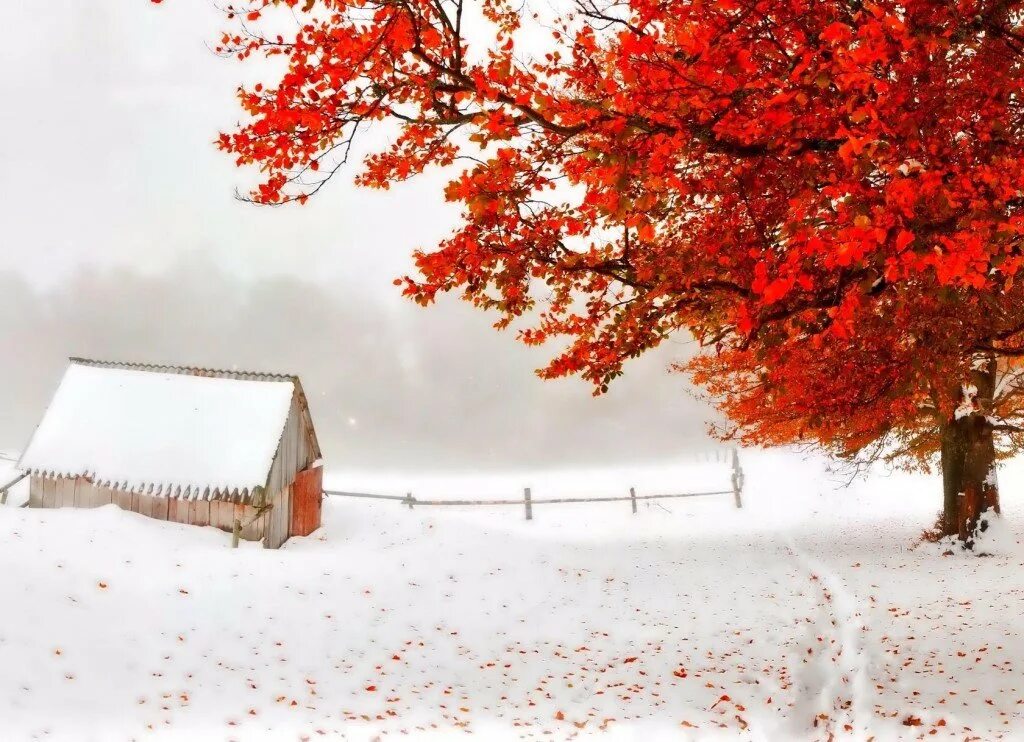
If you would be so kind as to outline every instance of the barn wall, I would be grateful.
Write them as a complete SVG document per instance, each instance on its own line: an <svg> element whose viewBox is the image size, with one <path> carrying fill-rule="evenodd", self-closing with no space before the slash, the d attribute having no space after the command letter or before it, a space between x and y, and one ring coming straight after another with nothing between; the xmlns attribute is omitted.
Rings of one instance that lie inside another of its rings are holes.
<svg viewBox="0 0 1024 742"><path fill-rule="evenodd" d="M43 492L43 485L40 477L32 475L29 480L29 498L28 503L29 507L37 508L44 507L42 494Z"/></svg>
<svg viewBox="0 0 1024 742"><path fill-rule="evenodd" d="M312 440L312 433L301 410L298 395L294 395L282 436L268 478L267 494L272 506L268 515L265 544L266 548L277 548L286 541L291 534L292 502L292 485L298 472L308 468L314 463L316 456Z"/></svg>
<svg viewBox="0 0 1024 742"><path fill-rule="evenodd" d="M268 516L266 535L264 543L265 547L273 549L279 548L289 537L289 522L291 506L291 486L287 486L274 497Z"/></svg>
<svg viewBox="0 0 1024 742"><path fill-rule="evenodd" d="M74 507L85 508L114 504L123 509L156 519L201 526L210 525L229 532L233 529L234 520L239 519L243 525L241 537L246 540L258 541L265 539L268 513L258 514L257 508L251 505L215 500L192 500L162 497L143 493L133 493L96 485L81 478L50 478L32 475L30 479L29 506L44 508Z"/></svg>
<svg viewBox="0 0 1024 742"><path fill-rule="evenodd" d="M268 494L281 491L292 482L298 472L308 467L313 463L315 455L311 443L311 433L308 429L301 413L297 396L294 395L289 413L275 457L269 473L267 487Z"/></svg>

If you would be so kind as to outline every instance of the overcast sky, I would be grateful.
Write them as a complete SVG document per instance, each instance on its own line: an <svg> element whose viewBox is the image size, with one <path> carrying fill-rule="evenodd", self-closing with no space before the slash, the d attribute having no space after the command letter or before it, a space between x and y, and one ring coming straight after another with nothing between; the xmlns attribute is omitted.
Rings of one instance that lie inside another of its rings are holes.
<svg viewBox="0 0 1024 742"><path fill-rule="evenodd" d="M711 411L689 393L685 378L666 370L694 349L684 336L631 365L606 397L595 399L579 379L545 382L532 375L552 349L528 349L490 327L494 319L451 298L428 310L404 301L391 280L410 271L412 250L433 245L451 229L456 215L441 197L442 176L428 176L385 193L354 188L348 177L335 181L305 207L259 208L233 199L247 177L211 145L216 134L239 119L233 92L254 70L215 56L207 47L224 25L211 0L176 0L156 7L146 0L5 0L0 12L5 38L0 55L0 323L0 376L5 409L0 409L0 448L22 449L70 355L294 372L302 376L328 463L352 468L437 469L493 469L666 460L709 445L704 428Z"/></svg>

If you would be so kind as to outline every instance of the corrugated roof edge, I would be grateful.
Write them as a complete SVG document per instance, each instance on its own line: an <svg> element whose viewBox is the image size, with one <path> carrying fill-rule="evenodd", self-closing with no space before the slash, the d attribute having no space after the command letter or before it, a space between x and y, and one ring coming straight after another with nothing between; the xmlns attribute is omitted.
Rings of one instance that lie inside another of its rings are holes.
<svg viewBox="0 0 1024 742"><path fill-rule="evenodd" d="M77 357L69 357L69 362L73 364L104 368L118 368L147 371L158 373L175 373L195 376L243 380L272 381L289 381L298 382L298 377L293 374L239 370L217 369L193 366L183 366L171 364L156 364L136 362L110 361Z"/></svg>
<svg viewBox="0 0 1024 742"><path fill-rule="evenodd" d="M135 362L107 361L77 357L69 357L69 363L105 368L118 368L147 371L158 373L173 373L220 378L259 381L289 381L293 382L303 418L310 436L310 443L316 459L322 459L322 453L312 420L307 398L298 375L268 372L245 371L184 366L169 364L154 364Z"/></svg>

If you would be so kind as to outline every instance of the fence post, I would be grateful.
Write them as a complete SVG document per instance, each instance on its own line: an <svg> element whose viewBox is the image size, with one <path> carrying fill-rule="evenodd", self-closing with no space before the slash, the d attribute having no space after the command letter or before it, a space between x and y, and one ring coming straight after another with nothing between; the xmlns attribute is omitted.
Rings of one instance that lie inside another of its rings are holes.
<svg viewBox="0 0 1024 742"><path fill-rule="evenodd" d="M241 521L236 518L233 523L232 536L232 548L237 549L239 545L240 537L241 525Z"/></svg>
<svg viewBox="0 0 1024 742"><path fill-rule="evenodd" d="M736 509L741 509L743 506L742 501L743 473L739 461L737 448L732 448L732 474L731 479Z"/></svg>
<svg viewBox="0 0 1024 742"><path fill-rule="evenodd" d="M635 488L631 487L630 489L631 507L633 514L637 514L637 502L636 497Z"/></svg>
<svg viewBox="0 0 1024 742"><path fill-rule="evenodd" d="M407 505L411 511L415 502L415 498L413 496L411 492L408 492L405 499L403 503Z"/></svg>
<svg viewBox="0 0 1024 742"><path fill-rule="evenodd" d="M528 487L524 489L525 517L527 521L532 520L532 510L531 489Z"/></svg>
<svg viewBox="0 0 1024 742"><path fill-rule="evenodd" d="M0 505L5 505L7 500L8 494L8 489L3 489L0 493Z"/></svg>

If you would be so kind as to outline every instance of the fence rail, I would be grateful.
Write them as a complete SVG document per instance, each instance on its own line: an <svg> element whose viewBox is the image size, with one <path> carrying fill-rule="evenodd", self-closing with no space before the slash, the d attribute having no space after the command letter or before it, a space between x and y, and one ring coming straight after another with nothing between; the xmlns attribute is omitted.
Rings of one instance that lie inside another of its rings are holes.
<svg viewBox="0 0 1024 742"><path fill-rule="evenodd" d="M408 496L378 494L372 493L350 492L346 491L324 490L325 495L344 497L388 500L403 501L407 500Z"/></svg>
<svg viewBox="0 0 1024 742"><path fill-rule="evenodd" d="M635 489L631 487L627 496L564 497L544 498L533 498L531 488L525 488L522 499L418 499L409 492L405 496L335 490L323 490L324 495L329 496L386 500L399 502L411 509L416 506L524 506L526 520L533 520L532 505L609 502L631 502L632 513L637 514L637 501L724 495L733 494L736 509L742 508L742 493L744 478L737 452L733 449L731 457L731 489L682 493L673 493L637 495Z"/></svg>
<svg viewBox="0 0 1024 742"><path fill-rule="evenodd" d="M5 505L8 497L8 493L9 489L27 477L29 473L23 473L0 487L0 505Z"/></svg>
<svg viewBox="0 0 1024 742"><path fill-rule="evenodd" d="M426 506L467 506L490 505L559 504L572 503L615 502L627 501L693 497L734 494L734 489L725 490L687 493L672 493L647 495L567 498L537 498L505 499L453 499L433 500L419 499L408 495L404 496L325 490L324 495L332 496L389 500Z"/></svg>

